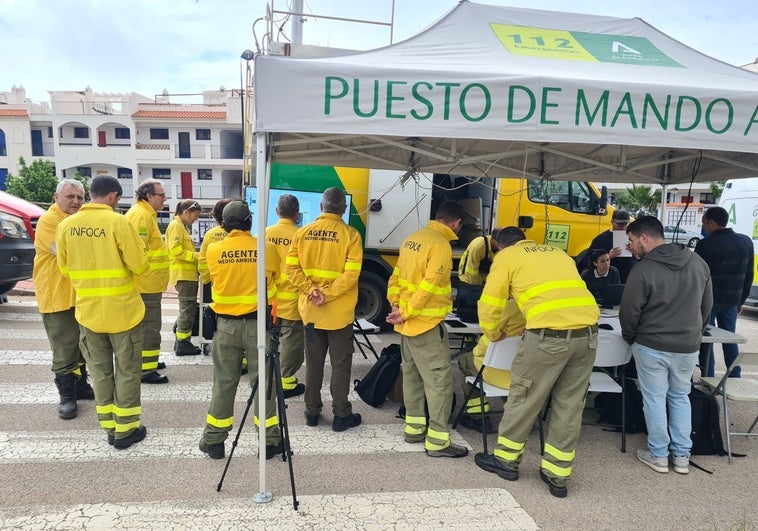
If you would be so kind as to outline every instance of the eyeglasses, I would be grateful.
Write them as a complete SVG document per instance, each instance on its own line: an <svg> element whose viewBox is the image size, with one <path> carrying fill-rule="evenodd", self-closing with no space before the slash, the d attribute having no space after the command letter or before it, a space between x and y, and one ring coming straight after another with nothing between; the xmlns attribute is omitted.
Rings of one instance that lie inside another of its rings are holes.
<svg viewBox="0 0 758 531"><path fill-rule="evenodd" d="M164 193L156 193L152 194L152 195L165 198L166 196L166 194Z"/></svg>
<svg viewBox="0 0 758 531"><path fill-rule="evenodd" d="M196 201L190 206L189 210L202 210L202 208L200 204Z"/></svg>

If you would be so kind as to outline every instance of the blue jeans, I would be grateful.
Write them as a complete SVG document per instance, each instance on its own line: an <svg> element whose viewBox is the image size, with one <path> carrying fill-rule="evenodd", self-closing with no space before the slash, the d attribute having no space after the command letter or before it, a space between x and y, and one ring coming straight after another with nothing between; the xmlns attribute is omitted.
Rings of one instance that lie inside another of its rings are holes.
<svg viewBox="0 0 758 531"><path fill-rule="evenodd" d="M648 447L653 457L667 457L669 453L678 456L689 456L692 445L691 436L691 406L688 395L691 387L691 380L699 352L687 353L674 353L656 350L633 342L632 348L643 399L643 406L648 434Z"/></svg>
<svg viewBox="0 0 758 531"><path fill-rule="evenodd" d="M732 332L736 332L736 323L738 314L736 306L731 306L714 304L710 316L709 323L718 327ZM727 368L732 364L739 354L738 344L722 344L723 353L725 362ZM714 377L715 368L714 349L713 345L708 345L710 353L708 357L708 366L705 370L705 376ZM741 374L741 369L738 365L731 374L730 377L740 378Z"/></svg>

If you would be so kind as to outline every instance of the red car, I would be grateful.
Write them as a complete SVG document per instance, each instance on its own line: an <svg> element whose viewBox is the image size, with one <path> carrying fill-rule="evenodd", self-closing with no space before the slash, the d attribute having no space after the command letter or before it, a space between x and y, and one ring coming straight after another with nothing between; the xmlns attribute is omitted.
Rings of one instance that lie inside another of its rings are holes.
<svg viewBox="0 0 758 531"><path fill-rule="evenodd" d="M0 190L0 295L10 291L18 281L27 279L32 277L35 252L34 245L34 237L36 225L39 218L44 212L42 208L32 203Z"/></svg>

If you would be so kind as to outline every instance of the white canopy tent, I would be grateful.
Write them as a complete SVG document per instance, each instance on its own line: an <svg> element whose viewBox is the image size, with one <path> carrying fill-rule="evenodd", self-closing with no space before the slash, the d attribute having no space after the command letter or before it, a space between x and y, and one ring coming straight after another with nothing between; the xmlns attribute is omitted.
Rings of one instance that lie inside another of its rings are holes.
<svg viewBox="0 0 758 531"><path fill-rule="evenodd" d="M257 140L257 183L260 197L267 197L268 173L272 162L334 165L474 176L667 184L758 176L758 75L710 58L663 34L640 19L628 19L482 5L464 0L425 31L399 44L362 53L307 59L258 55L254 63L254 130Z"/></svg>

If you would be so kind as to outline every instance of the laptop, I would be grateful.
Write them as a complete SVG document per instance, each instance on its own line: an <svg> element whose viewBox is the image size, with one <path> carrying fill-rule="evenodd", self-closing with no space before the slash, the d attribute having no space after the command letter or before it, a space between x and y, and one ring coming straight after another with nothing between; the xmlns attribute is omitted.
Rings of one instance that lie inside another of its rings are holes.
<svg viewBox="0 0 758 531"><path fill-rule="evenodd" d="M605 288L603 296L602 308L611 308L619 306L621 301L624 288L624 284L608 284Z"/></svg>

